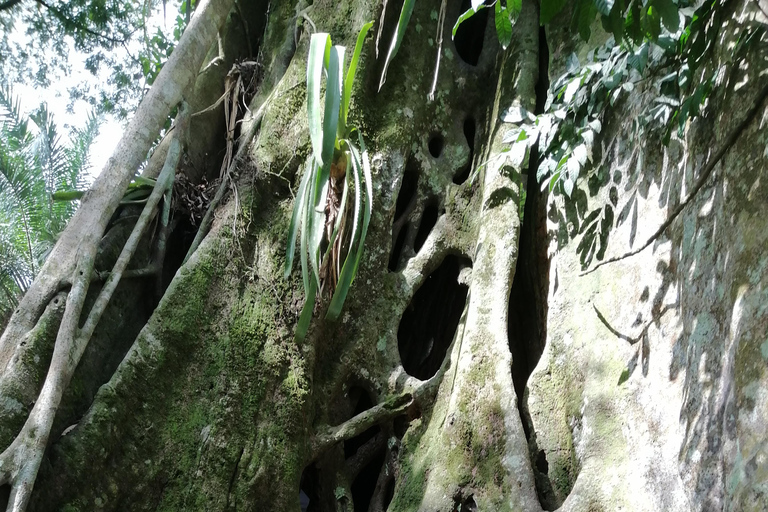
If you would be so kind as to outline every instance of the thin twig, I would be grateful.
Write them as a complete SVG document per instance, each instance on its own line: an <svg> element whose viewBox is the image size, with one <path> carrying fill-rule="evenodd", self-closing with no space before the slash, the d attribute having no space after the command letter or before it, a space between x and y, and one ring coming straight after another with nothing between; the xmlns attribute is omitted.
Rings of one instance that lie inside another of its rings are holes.
<svg viewBox="0 0 768 512"><path fill-rule="evenodd" d="M434 101L435 92L437 85L442 50L444 26L447 0L442 0L439 16L436 38L437 42L437 51L435 67L433 80L430 92L428 94L428 101L430 102Z"/></svg>
<svg viewBox="0 0 768 512"><path fill-rule="evenodd" d="M699 178L686 198L682 201L678 205L656 231L637 249L627 252L620 256L608 259L595 265L592 269L582 272L579 276L584 276L593 272L602 266L628 258L641 252L657 240L698 193L714 170L716 166L722 158L733 145L744 130L754 118L768 95L768 84L760 92L754 103L742 121L733 129L719 149L704 167Z"/></svg>
<svg viewBox="0 0 768 512"><path fill-rule="evenodd" d="M382 10L380 15L379 24L375 41L375 58L378 59L379 51L379 45L381 36L383 31L383 27L386 13L388 0L383 0Z"/></svg>

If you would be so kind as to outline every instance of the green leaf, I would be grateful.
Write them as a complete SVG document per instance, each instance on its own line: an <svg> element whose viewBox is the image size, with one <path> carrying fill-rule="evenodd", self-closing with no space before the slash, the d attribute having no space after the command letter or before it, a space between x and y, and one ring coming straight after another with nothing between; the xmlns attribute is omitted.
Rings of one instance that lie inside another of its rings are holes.
<svg viewBox="0 0 768 512"><path fill-rule="evenodd" d="M548 182L548 190L550 193L552 192L559 181L561 176L561 171L556 171ZM547 186L547 183L545 183L545 186Z"/></svg>
<svg viewBox="0 0 768 512"><path fill-rule="evenodd" d="M325 103L323 115L322 145L321 158L315 158L320 162L319 171L315 177L313 205L315 211L314 220L321 221L320 217L324 217L324 208L331 166L333 159L337 137L337 131L339 120L342 86L342 71L345 49L340 46L335 46L330 49L327 73ZM322 239L322 228L319 228L319 235L316 231L317 227L313 226L311 242L313 247L313 255L316 248L319 252L319 246ZM316 263L316 259L310 260ZM315 269L319 268L314 264Z"/></svg>
<svg viewBox="0 0 768 512"><path fill-rule="evenodd" d="M309 262L318 288L320 288L320 281L319 272L320 266L321 246L324 234L326 216L325 213L325 200L329 186L328 179L321 181L315 179L315 198L321 198L321 204L310 203L307 208L309 217L308 230L309 234L308 243ZM317 174L322 173L322 169Z"/></svg>
<svg viewBox="0 0 768 512"><path fill-rule="evenodd" d="M73 190L60 190L62 191L57 191L52 194L52 199L55 201L72 201L81 199L85 193L85 191Z"/></svg>
<svg viewBox="0 0 768 512"><path fill-rule="evenodd" d="M389 65L397 53L402 42L404 34L413 11L415 0L405 0L403 4L397 26L385 60L379 87L380 91L386 80L386 74Z"/></svg>
<svg viewBox="0 0 768 512"><path fill-rule="evenodd" d="M477 11L471 8L466 11L460 15L452 29L452 39L454 39L457 31L459 27L462 23L470 18L477 12L486 7L483 3L477 10Z"/></svg>
<svg viewBox="0 0 768 512"><path fill-rule="evenodd" d="M563 9L567 2L567 0L541 0L540 5L540 24L544 25L547 23Z"/></svg>
<svg viewBox="0 0 768 512"><path fill-rule="evenodd" d="M631 373L629 369L630 368L625 368L620 375L617 385L620 385L627 381L630 377Z"/></svg>
<svg viewBox="0 0 768 512"><path fill-rule="evenodd" d="M303 287L307 296L310 288L309 265L308 259L310 246L310 232L312 224L313 214L313 200L315 181L315 175L317 171L317 163L315 159L311 157L307 171L310 176L308 184L308 188L305 192L305 203L303 209L303 219L301 222L301 233L300 237L301 241L300 254Z"/></svg>
<svg viewBox="0 0 768 512"><path fill-rule="evenodd" d="M509 16L513 23L516 21L521 12L522 8L522 0L507 0L506 4L508 12L509 12Z"/></svg>
<svg viewBox="0 0 768 512"><path fill-rule="evenodd" d="M661 32L661 22L659 12L653 5L647 9L644 19L645 30L648 38L655 42L658 39Z"/></svg>
<svg viewBox="0 0 768 512"><path fill-rule="evenodd" d="M333 158L337 138L343 82L343 73L345 54L345 46L333 46L330 52L327 74L325 102L323 116L322 165L321 181L327 180L330 170L330 165Z"/></svg>
<svg viewBox="0 0 768 512"><path fill-rule="evenodd" d="M591 25L597 13L597 8L592 0L580 0L579 3L574 11L572 23L572 28L578 32L584 41L588 41L591 35Z"/></svg>
<svg viewBox="0 0 768 512"><path fill-rule="evenodd" d="M658 10L659 14L664 25L670 32L674 33L678 31L679 27L679 16L677 7L672 0L654 0L653 4L654 10Z"/></svg>
<svg viewBox="0 0 768 512"><path fill-rule="evenodd" d="M352 89L358 64L366 35L373 24L373 20L364 25L359 32L353 54L346 76L344 83L344 88L342 106L343 111L342 118L343 123L346 127L347 122Z"/></svg>
<svg viewBox="0 0 768 512"><path fill-rule="evenodd" d="M320 100L322 74L325 64L325 56L330 52L331 46L330 34L325 33L317 33L312 35L307 66L307 99L309 131L315 158L322 166L322 147L323 135Z"/></svg>
<svg viewBox="0 0 768 512"><path fill-rule="evenodd" d="M630 66L642 74L644 71L648 61L649 53L649 45L645 42L637 51L629 55L627 61Z"/></svg>
<svg viewBox="0 0 768 512"><path fill-rule="evenodd" d="M641 44L643 36L641 17L642 17L641 4L641 0L632 0L632 1L625 20L625 26L624 30L626 35L634 44Z"/></svg>
<svg viewBox="0 0 768 512"><path fill-rule="evenodd" d="M315 300L316 302L317 286L314 281L311 280L304 305L296 328L295 337L296 341L301 343L305 338L313 315Z"/></svg>
<svg viewBox="0 0 768 512"><path fill-rule="evenodd" d="M495 4L495 25L498 39L503 49L507 49L507 48L511 41L512 35L512 23L509 16L508 10L505 8L501 8L501 3L497 0Z"/></svg>
<svg viewBox="0 0 768 512"><path fill-rule="evenodd" d="M574 187L574 184L572 180L568 177L562 181L563 185L563 189L566 195L569 199L571 195Z"/></svg>
<svg viewBox="0 0 768 512"><path fill-rule="evenodd" d="M292 269L295 248L298 231L303 215L306 199L307 184L310 182L312 166L308 165L302 177L296 197L288 234L288 244L286 252L286 259L284 267L284 278L288 278Z"/></svg>

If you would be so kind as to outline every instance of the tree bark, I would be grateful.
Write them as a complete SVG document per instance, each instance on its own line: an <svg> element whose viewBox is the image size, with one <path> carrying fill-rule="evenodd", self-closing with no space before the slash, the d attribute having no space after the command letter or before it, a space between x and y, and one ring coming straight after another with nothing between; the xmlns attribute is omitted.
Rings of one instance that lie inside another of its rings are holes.
<svg viewBox="0 0 768 512"><path fill-rule="evenodd" d="M257 40L263 76L248 109L243 122L239 161L207 237L182 266L191 238L170 238L167 262L176 273L156 306L131 320L130 348L109 349L107 341L127 328L116 319L143 306L146 286L126 287L93 339L99 349L84 353L51 432L29 506L33 510L296 510L308 500L310 511L624 510L759 510L765 437L758 420L768 415L758 398L768 387L764 365L761 298L768 286L763 270L765 162L758 126L748 125L718 166L724 182L711 183L710 197L695 198L647 259L627 258L582 277L584 246L597 213L612 219L598 259L625 253L676 209L705 153L727 134L707 117L693 121L684 137L659 150L657 132L632 145L632 122L655 101L653 88L640 88L610 110L595 151L595 165L570 198L538 191L536 156L516 168L506 157L504 113L514 103L533 113L543 107L548 81L562 71L571 52L583 57L591 47L570 33L569 8L542 30L536 1L524 1L511 46L502 52L493 29L493 15L474 18L475 27L450 38L460 3L446 3L446 27L436 27L441 1L417 1L401 47L378 94L383 55L371 34L364 48L349 119L360 127L373 164L374 207L364 257L338 322L324 320L329 297L321 298L305 341L297 342L293 334L305 299L298 271L286 281L282 274L293 197L311 152L306 115L306 63L311 27L331 33L334 43L353 47L360 25L381 17L385 47L400 12L375 0L273 2L243 20L266 28ZM46 266L0 340L0 406L22 412L0 425L3 443L36 398L42 377L26 370L49 362L59 324L80 318L65 314L59 285L90 252L76 251L80 240L95 247L130 177L126 169L142 160L147 151L113 156L116 167L100 178ZM731 70L735 78L712 96L707 115L722 120L738 101L732 92L756 93L763 87L727 56L754 7L727 11L733 21L707 67ZM194 85L213 103L216 78L196 78L199 63L174 78L172 92L152 94L166 106ZM197 178L220 166L203 147L216 147L215 140L190 152ZM98 377L93 368L111 349L120 357ZM158 131L144 131L145 116L132 127L133 135L151 142ZM443 30L439 69L431 102L437 44L436 30ZM209 112L195 122L222 125L221 115ZM200 6L192 21L220 20ZM727 258L706 252L704 243L715 243ZM763 47L756 43L744 59L758 59ZM165 117L151 108L152 124Z"/></svg>

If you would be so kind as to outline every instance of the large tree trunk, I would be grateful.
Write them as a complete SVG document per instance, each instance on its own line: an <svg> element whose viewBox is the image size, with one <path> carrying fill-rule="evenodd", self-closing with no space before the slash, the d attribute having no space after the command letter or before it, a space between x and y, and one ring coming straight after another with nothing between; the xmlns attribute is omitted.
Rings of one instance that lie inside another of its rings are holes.
<svg viewBox="0 0 768 512"><path fill-rule="evenodd" d="M503 160L504 110L516 102L533 112L542 110L550 77L560 74L571 51L582 56L601 41L581 42L570 33L568 8L545 30L538 25L538 2L524 1L510 48L503 52L484 13L451 40L451 27L462 5L447 1L445 27L436 27L441 1L419 1L383 89L377 93L383 58L376 59L375 36L366 41L351 116L361 129L371 155L375 200L364 257L338 323L323 320L327 297L319 304L307 338L298 344L292 335L305 298L298 272L286 281L281 275L294 194L311 149L306 121L305 82L310 20L337 43L353 47L359 26L381 15L381 1L316 0L310 8L281 1L232 12L223 32L229 59L252 43L264 73L249 110L254 113L272 93L257 133L205 240L184 265L180 264L191 240L177 233L165 262L177 271L154 308L154 282L124 281L84 354L59 408L29 508L35 510L298 510L301 496L312 511L627 510L762 510L768 494L766 331L766 160L762 109L726 155L710 183L651 249L583 276L592 233L597 260L620 255L645 240L687 193L698 172L760 90L759 69L729 61L729 47L748 23L763 23L751 2L732 1L723 18L729 20L707 66L725 71L703 116L689 125L685 137L663 148L656 132L634 141L631 120L652 103L654 86L640 87L607 114L594 169L569 199L538 192L535 154L522 174ZM13 441L45 377L68 289L50 285L48 308L19 312L2 339L10 361L29 369L1 388L0 407L11 413L0 420L0 449ZM222 115L197 118L187 170L192 180L218 175ZM209 67L189 99L199 111L223 92L223 72ZM399 3L391 2L382 21L382 58L399 15ZM441 29L443 42L434 100L428 99ZM761 63L766 47L762 41L750 48L743 62ZM107 235L125 240L117 225Z"/></svg>

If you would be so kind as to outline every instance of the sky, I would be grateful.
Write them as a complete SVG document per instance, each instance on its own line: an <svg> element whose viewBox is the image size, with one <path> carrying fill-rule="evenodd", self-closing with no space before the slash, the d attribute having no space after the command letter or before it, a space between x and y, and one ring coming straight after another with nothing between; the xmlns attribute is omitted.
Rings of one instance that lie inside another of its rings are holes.
<svg viewBox="0 0 768 512"><path fill-rule="evenodd" d="M84 100L75 100L70 113L67 108L70 101L68 89L80 83L89 83L95 86L101 81L106 81L109 69L103 70L102 76L95 76L85 69L86 54L71 49L69 63L70 72L68 76L63 76L56 80L52 80L50 87L42 88L17 84L13 86L14 92L21 101L23 111L29 115L41 102L46 102L61 135L66 136L70 127L81 128L85 126L89 113L94 109ZM99 135L91 146L90 159L90 168L85 178L90 184L102 170L117 145L130 118L120 122L112 115L101 115L99 127ZM148 33L153 33L156 27L172 33L174 21L172 2L168 2L168 16L164 19L162 8L159 4L148 21ZM11 38L25 38L25 27L17 26ZM135 40L129 47L132 53L138 53L141 43Z"/></svg>

